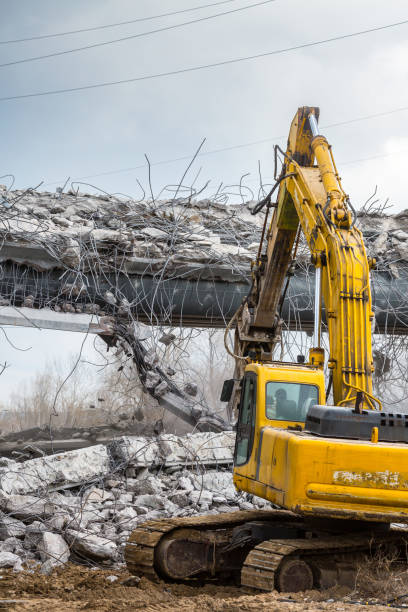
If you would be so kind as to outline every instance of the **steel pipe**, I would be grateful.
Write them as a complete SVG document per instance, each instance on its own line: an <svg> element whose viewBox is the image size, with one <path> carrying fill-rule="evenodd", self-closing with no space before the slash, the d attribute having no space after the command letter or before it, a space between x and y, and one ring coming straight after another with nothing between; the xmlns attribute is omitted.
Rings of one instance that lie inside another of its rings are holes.
<svg viewBox="0 0 408 612"><path fill-rule="evenodd" d="M309 116L309 122L313 137L319 135L319 131L318 126L315 115L312 113L310 113Z"/></svg>
<svg viewBox="0 0 408 612"><path fill-rule="evenodd" d="M86 275L87 292L71 300L73 304L83 307L84 312L88 304L96 304L108 314L113 312L112 307L104 300L104 293L116 286L131 305L132 316L145 323L174 326L223 328L238 308L249 291L250 275L248 271L248 281L231 282L227 281L174 278L159 280L152 276L105 275L99 278L91 274ZM19 264L3 264L0 279L0 295L11 299L11 306L22 306L26 295L33 295L35 308L54 308L70 301L68 295L61 295L61 274L57 271L40 272ZM371 283L375 316L375 332L406 335L408 331L408 275L401 270L400 278L394 279L390 273L377 271L371 272ZM289 329L314 332L314 291L315 271L312 267L305 271L298 269L291 279L282 310L282 317ZM325 324L325 311L322 307L321 322Z"/></svg>
<svg viewBox="0 0 408 612"><path fill-rule="evenodd" d="M321 267L317 267L315 271L315 281L314 304L314 331L313 348L320 348L321 342Z"/></svg>

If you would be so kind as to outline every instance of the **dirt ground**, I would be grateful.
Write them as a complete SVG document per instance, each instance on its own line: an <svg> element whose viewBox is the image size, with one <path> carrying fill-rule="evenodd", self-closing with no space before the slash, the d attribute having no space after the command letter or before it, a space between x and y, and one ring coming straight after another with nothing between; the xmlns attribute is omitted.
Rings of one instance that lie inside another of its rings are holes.
<svg viewBox="0 0 408 612"><path fill-rule="evenodd" d="M205 612L210 611L225 612L266 610L271 611L310 611L323 610L344 612L348 610L356 611L373 603L376 610L390 610L389 606L380 604L378 600L366 602L340 590L322 593L310 592L287 595L275 592L269 593L261 593L237 587L209 585L199 587L164 583L153 583L144 578L129 580L129 574L125 571L97 570L71 565L56 571L50 576L26 572L16 574L9 570L0 570L0 610L42 612L68 612L80 610L104 612L121 612L137 610L158 611L184 610ZM112 582L112 575L118 578ZM383 602L387 599L385 592Z"/></svg>

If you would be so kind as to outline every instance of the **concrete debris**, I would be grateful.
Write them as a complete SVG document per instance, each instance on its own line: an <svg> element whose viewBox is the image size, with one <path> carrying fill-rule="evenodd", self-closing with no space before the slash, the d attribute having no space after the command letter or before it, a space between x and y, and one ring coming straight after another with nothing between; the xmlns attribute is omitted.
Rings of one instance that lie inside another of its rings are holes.
<svg viewBox="0 0 408 612"><path fill-rule="evenodd" d="M0 567L12 567L18 572L28 561L41 563L41 573L48 574L56 567L69 561L86 561L116 568L123 562L124 547L132 531L147 521L161 518L191 516L208 512L213 513L271 507L265 501L235 490L232 480L231 466L235 434L230 432L221 434L199 433L182 437L163 435L155 438L123 437L110 444L102 454L99 444L86 450L94 450L85 454L80 450L46 457L48 469L52 466L59 478L51 478L47 471L47 483L29 493L20 494L21 474L28 474L26 481L31 486L39 485L30 468L33 459L16 465L11 461L5 462L18 483L13 487L11 478L4 480L7 491L0 488ZM90 458L94 459L93 468L79 469ZM59 464L63 466L70 463L72 469L61 472ZM61 480L62 472L68 477L66 483ZM95 461L95 457L105 457L104 462Z"/></svg>
<svg viewBox="0 0 408 612"><path fill-rule="evenodd" d="M12 516L20 519L39 518L51 517L55 509L54 504L47 500L31 495L23 495L15 494L17 495L12 495L2 501L5 509Z"/></svg>
<svg viewBox="0 0 408 612"><path fill-rule="evenodd" d="M163 434L149 444L146 444L146 438L125 436L112 442L112 453L120 460L127 462L128 466L141 467L148 467L154 463L169 467L173 465L192 465L202 463L206 465L232 465L235 436L234 432L224 432L215 434L210 432L203 432L195 434L188 434L184 437L180 437L170 434Z"/></svg>
<svg viewBox="0 0 408 612"><path fill-rule="evenodd" d="M42 538L38 547L38 551L43 562L41 569L41 573L46 574L50 574L54 568L64 564L69 560L70 554L70 550L66 542L62 536L58 534L50 532L43 532Z"/></svg>
<svg viewBox="0 0 408 612"><path fill-rule="evenodd" d="M198 504L207 506L208 509L213 500L213 493L210 491L202 489L203 490L194 490L189 493L189 498L194 505Z"/></svg>
<svg viewBox="0 0 408 612"><path fill-rule="evenodd" d="M135 493L138 495L153 495L158 493L162 490L163 486L162 482L159 477L152 476L148 476L144 478L134 479L128 479L127 490Z"/></svg>
<svg viewBox="0 0 408 612"><path fill-rule="evenodd" d="M168 334L163 334L158 340L158 342L160 342L166 346L169 346L176 338L176 336L175 335L171 333L166 333Z"/></svg>
<svg viewBox="0 0 408 612"><path fill-rule="evenodd" d="M101 561L106 560L115 560L117 555L117 545L108 538L102 537L82 531L76 531L69 528L66 532L66 536L70 541L72 549L77 553L89 558Z"/></svg>
<svg viewBox="0 0 408 612"><path fill-rule="evenodd" d="M101 444L73 451L29 460L22 463L15 463L12 468L0 468L0 490L7 494L22 494L29 493L52 487L56 489L60 486L75 486L75 484L94 479L106 473L109 468L109 460L107 448Z"/></svg>
<svg viewBox="0 0 408 612"><path fill-rule="evenodd" d="M194 397L197 395L198 391L198 386L194 383L187 383L184 387L184 392L193 397Z"/></svg>
<svg viewBox="0 0 408 612"><path fill-rule="evenodd" d="M15 566L20 560L19 556L14 554L10 552L0 552L0 567L3 568L10 568Z"/></svg>
<svg viewBox="0 0 408 612"><path fill-rule="evenodd" d="M21 521L10 516L2 516L0 519L0 540L7 539L11 537L21 537L25 535L26 531L25 524Z"/></svg>
<svg viewBox="0 0 408 612"><path fill-rule="evenodd" d="M112 442L112 451L116 459L127 464L131 461L133 467L145 467L153 465L158 454L158 448L157 443L153 438L148 444L145 437L139 436L125 436Z"/></svg>
<svg viewBox="0 0 408 612"><path fill-rule="evenodd" d="M218 494L218 497L222 496L227 501L234 501L236 498L236 491L231 479L229 472L218 472L210 471L194 477L194 487L197 489L205 489L210 490L214 493Z"/></svg>
<svg viewBox="0 0 408 612"><path fill-rule="evenodd" d="M201 274L198 264L219 264L214 272L219 280L231 274L231 263L237 273L247 271L250 262L256 253L264 215L250 215L255 202L235 204L206 200L172 200L140 201L124 200L117 197L74 192L58 193L16 190L8 191L5 186L0 186L0 196L11 204L9 215L0 232L4 243L3 256L18 264L34 262L38 270L77 266L81 262L90 268L96 252L100 256L99 263L106 271L110 271L110 257L114 251L120 254L125 272L132 273L149 259L151 270L161 269L166 261L166 275L173 274L177 267L181 272L186 263L195 264L196 274ZM407 210L395 215L378 214L374 211L370 213L359 213L358 222L371 245L382 234L386 234L390 247L395 248L394 241L406 242L408 238ZM107 301L112 304L117 302L112 294Z"/></svg>

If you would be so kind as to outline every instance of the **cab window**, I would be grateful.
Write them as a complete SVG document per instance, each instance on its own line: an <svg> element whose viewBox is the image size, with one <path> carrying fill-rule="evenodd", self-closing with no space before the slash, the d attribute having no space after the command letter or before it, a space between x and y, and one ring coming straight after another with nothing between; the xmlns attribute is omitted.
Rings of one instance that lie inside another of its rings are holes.
<svg viewBox="0 0 408 612"><path fill-rule="evenodd" d="M237 430L235 450L235 465L243 465L249 460L252 450L255 423L256 407L256 376L252 373L247 373L243 381L243 385L237 425Z"/></svg>
<svg viewBox="0 0 408 612"><path fill-rule="evenodd" d="M274 420L282 420L289 421L304 422L308 411L310 407L319 402L318 386L307 384L271 381L266 384L266 418Z"/></svg>

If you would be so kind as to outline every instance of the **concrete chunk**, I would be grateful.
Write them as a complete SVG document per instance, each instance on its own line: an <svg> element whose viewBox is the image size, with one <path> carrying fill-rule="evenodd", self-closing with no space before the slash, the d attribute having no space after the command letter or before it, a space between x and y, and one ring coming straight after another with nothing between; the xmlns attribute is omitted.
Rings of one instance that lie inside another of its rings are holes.
<svg viewBox="0 0 408 612"><path fill-rule="evenodd" d="M169 434L160 436L159 441L160 450L165 459L164 463L167 466L183 464L188 465L199 463L206 465L222 465L232 463L235 440L235 435L231 432L225 432L216 434L209 432L201 432L203 433L188 434L184 437L180 437Z"/></svg>
<svg viewBox="0 0 408 612"><path fill-rule="evenodd" d="M18 538L14 537L10 537L5 540L5 541L1 543L0 547L2 552L9 552L16 553L17 555L17 551L23 551L22 542Z"/></svg>
<svg viewBox="0 0 408 612"><path fill-rule="evenodd" d="M158 455L158 446L154 439L149 439L139 436L124 436L116 440L112 441L110 447L115 457L122 462L127 462L133 466L138 467L147 467L153 464Z"/></svg>
<svg viewBox="0 0 408 612"><path fill-rule="evenodd" d="M0 540L4 540L10 537L23 537L26 532L26 527L23 522L10 516L5 516L0 519Z"/></svg>
<svg viewBox="0 0 408 612"><path fill-rule="evenodd" d="M44 532L38 548L42 562L48 561L47 570L67 562L70 556L70 551L68 546L63 537L58 534L48 532Z"/></svg>
<svg viewBox="0 0 408 612"><path fill-rule="evenodd" d="M67 530L66 535L70 540L73 550L78 553L87 557L98 560L112 560L116 559L117 553L117 547L115 543L106 538L83 532L72 530Z"/></svg>
<svg viewBox="0 0 408 612"><path fill-rule="evenodd" d="M111 446L114 456L119 460L136 467L150 467L154 462L169 467L175 465L193 465L199 463L206 465L227 465L232 463L235 440L235 434L231 432L213 433L207 432L188 434L183 437L170 434L161 435L157 440L130 436L125 436L113 442Z"/></svg>
<svg viewBox="0 0 408 612"><path fill-rule="evenodd" d="M50 503L45 499L30 495L12 495L5 502L6 511L14 517L22 519L44 518L52 515L55 509L54 504Z"/></svg>
<svg viewBox="0 0 408 612"><path fill-rule="evenodd" d="M206 504L210 505L212 503L213 497L213 493L204 489L200 491L192 491L189 493L189 497L192 503L202 505L202 504Z"/></svg>
<svg viewBox="0 0 408 612"><path fill-rule="evenodd" d="M197 475L193 476L194 487L198 490L205 489L215 493L223 494L227 501L235 501L237 494L232 478L232 473L227 471L221 471L209 470L201 476Z"/></svg>
<svg viewBox="0 0 408 612"><path fill-rule="evenodd" d="M14 467L13 471L5 473L0 476L0 489L7 494L22 494L41 491L48 488L55 489L62 488L91 480L107 473L109 469L109 460L107 448L101 444L95 446L25 461Z"/></svg>
<svg viewBox="0 0 408 612"><path fill-rule="evenodd" d="M143 494L136 497L135 502L135 507L142 506L153 509L163 509L165 505L165 499L162 495L148 494Z"/></svg>
<svg viewBox="0 0 408 612"><path fill-rule="evenodd" d="M95 487L94 487L85 492L83 499L88 503L99 503L104 502L108 500L115 500L114 494L105 490Z"/></svg>
<svg viewBox="0 0 408 612"><path fill-rule="evenodd" d="M137 518L137 512L131 507L129 506L115 513L115 519L117 523L121 523L122 524Z"/></svg>
<svg viewBox="0 0 408 612"><path fill-rule="evenodd" d="M0 552L0 567L3 568L7 568L14 567L14 565L20 561L20 559L16 554L9 552Z"/></svg>
<svg viewBox="0 0 408 612"><path fill-rule="evenodd" d="M160 479L160 478L153 476L148 476L146 479L134 480L133 485L127 490L135 492L137 495L148 494L155 494L160 493L164 485Z"/></svg>

